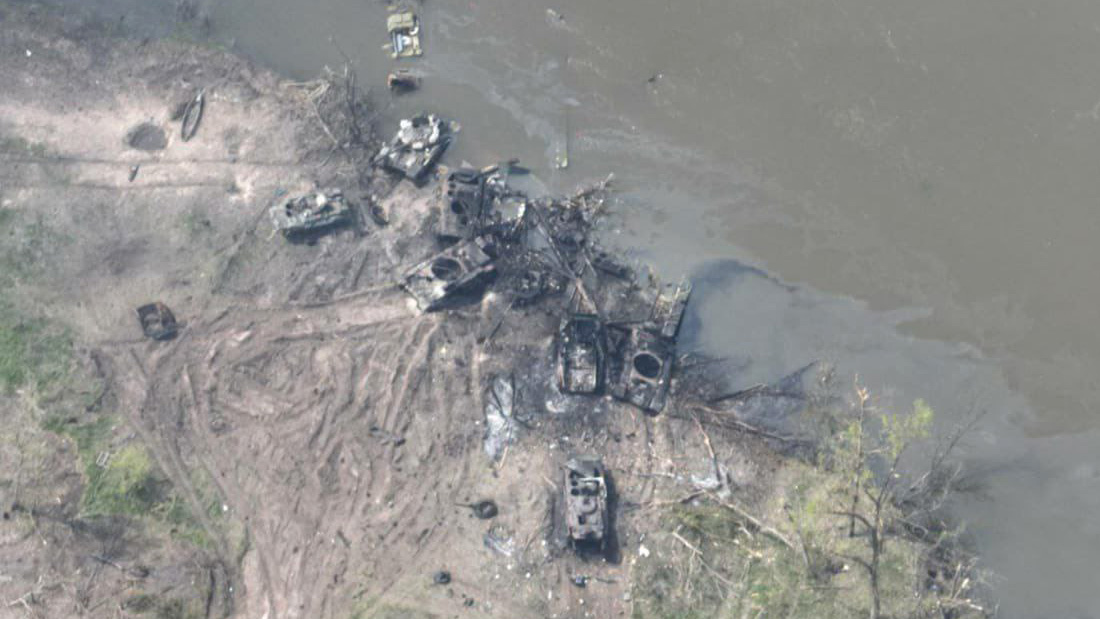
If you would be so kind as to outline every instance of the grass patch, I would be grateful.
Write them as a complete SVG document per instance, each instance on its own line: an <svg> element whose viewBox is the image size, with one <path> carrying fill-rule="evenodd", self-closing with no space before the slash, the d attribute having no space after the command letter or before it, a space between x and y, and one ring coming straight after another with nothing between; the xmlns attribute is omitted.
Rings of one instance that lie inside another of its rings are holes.
<svg viewBox="0 0 1100 619"><path fill-rule="evenodd" d="M351 613L351 619L436 619L437 615L403 606L380 602L373 598L359 603Z"/></svg>
<svg viewBox="0 0 1100 619"><path fill-rule="evenodd" d="M0 152L18 156L29 156L41 158L46 156L48 152L45 144L38 142L31 142L21 137L5 136L0 138Z"/></svg>
<svg viewBox="0 0 1100 619"><path fill-rule="evenodd" d="M162 500L160 489L163 484L158 480L153 464L146 451L140 446L128 445L109 458L105 466L94 465L86 468L87 482L83 497L83 512L89 516L108 515L121 515L140 516L147 513Z"/></svg>
<svg viewBox="0 0 1100 619"><path fill-rule="evenodd" d="M0 210L0 285L7 287L21 281L25 282L46 276L50 271L51 264L58 250L66 241L65 237L48 226L40 214L32 218L25 216L15 209L5 208Z"/></svg>
<svg viewBox="0 0 1100 619"><path fill-rule="evenodd" d="M39 319L27 318L19 313L10 302L0 300L0 393L8 396L25 387L32 387L42 401L56 398L73 371L72 351L73 343L68 331Z"/></svg>

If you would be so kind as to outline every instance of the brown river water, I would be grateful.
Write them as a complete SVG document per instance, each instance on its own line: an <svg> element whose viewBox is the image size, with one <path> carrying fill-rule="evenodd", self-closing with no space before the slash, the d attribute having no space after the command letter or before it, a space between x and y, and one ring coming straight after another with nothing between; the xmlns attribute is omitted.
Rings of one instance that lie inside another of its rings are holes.
<svg viewBox="0 0 1100 619"><path fill-rule="evenodd" d="M746 385L775 379L816 359L829 359L876 391L882 404L904 407L919 396L929 401L946 427L976 408L990 413L963 453L983 482L983 490L959 505L997 578L1003 618L1100 618L1100 295L1100 162L1100 1L1064 0L1050 4L1017 0L539 0L430 0L415 6L423 22L423 58L397 62L384 51L386 4L369 0L212 0L208 5L214 40L298 80L313 77L324 65L339 67L342 50L382 104L387 127L402 115L425 108L460 120L463 131L445 161L484 164L517 156L554 191L614 171L623 195L608 236L672 277L688 271L699 284L685 345L736 359ZM145 33L167 33L168 0L55 0L95 10ZM424 78L421 92L393 100L384 89L384 75L396 65L412 69ZM552 162L567 152L570 166L558 171Z"/></svg>

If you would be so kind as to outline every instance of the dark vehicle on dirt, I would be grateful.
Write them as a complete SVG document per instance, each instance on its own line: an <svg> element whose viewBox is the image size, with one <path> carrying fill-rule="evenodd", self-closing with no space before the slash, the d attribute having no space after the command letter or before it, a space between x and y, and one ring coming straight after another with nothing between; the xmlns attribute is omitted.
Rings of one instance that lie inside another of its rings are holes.
<svg viewBox="0 0 1100 619"><path fill-rule="evenodd" d="M144 335L152 339L161 341L172 339L178 333L178 325L174 315L168 307L159 301L137 307L137 313Z"/></svg>
<svg viewBox="0 0 1100 619"><path fill-rule="evenodd" d="M352 210L339 189L330 189L325 191L291 198L272 207L269 212L274 228L289 237L349 224L353 217Z"/></svg>
<svg viewBox="0 0 1100 619"><path fill-rule="evenodd" d="M606 347L606 336L604 328L598 316L591 314L576 313L563 320L559 329L557 353L557 373L559 388L562 392L577 394L594 394L600 391L604 383Z"/></svg>
<svg viewBox="0 0 1100 619"><path fill-rule="evenodd" d="M564 499L567 540L573 548L586 547L595 547L601 551L605 549L608 533L608 487L601 459L594 456L578 456L570 459L565 465L564 488Z"/></svg>
<svg viewBox="0 0 1100 619"><path fill-rule="evenodd" d="M479 237L452 246L407 271L402 281L402 286L416 301L419 308L424 311L434 311L442 308L455 298L467 294L475 294L487 284L496 273L489 250L492 246L488 239Z"/></svg>
<svg viewBox="0 0 1100 619"><path fill-rule="evenodd" d="M395 173L401 174L416 184L420 184L440 158L452 140L451 123L429 114L420 114L409 119L401 119L399 130L391 142L380 150L373 160L373 164Z"/></svg>

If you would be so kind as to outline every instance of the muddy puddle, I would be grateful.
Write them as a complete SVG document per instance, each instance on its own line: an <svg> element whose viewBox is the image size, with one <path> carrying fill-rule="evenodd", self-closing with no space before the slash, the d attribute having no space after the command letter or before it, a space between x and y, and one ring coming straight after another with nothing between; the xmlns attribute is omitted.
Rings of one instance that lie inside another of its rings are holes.
<svg viewBox="0 0 1100 619"><path fill-rule="evenodd" d="M1092 273L1098 260L1100 178L1091 169L1099 154L1100 88L1091 78L1100 47L1100 5L1074 0L1048 11L1018 0L960 3L847 0L725 3L715 0L579 2L480 0L416 5L423 22L424 58L397 63L384 51L386 4L356 1L222 0L206 4L210 38L298 80L348 60L384 106L383 123L424 108L459 120L463 129L444 163L485 163L518 157L549 190L568 190L581 181L615 172L622 194L606 236L669 275L692 272L697 291L685 329L685 345L733 359L743 386L774 380L817 359L831 360L897 406L925 397L948 425L977 408L991 411L967 450L982 489L960 508L976 533L990 567L999 573L1004 618L1094 617L1100 601L1096 588L1100 462L1097 458L1100 342L1093 325L1100 285ZM81 6L151 37L173 33L174 3L98 0ZM422 78L419 92L394 98L383 89L386 72L399 65Z"/></svg>

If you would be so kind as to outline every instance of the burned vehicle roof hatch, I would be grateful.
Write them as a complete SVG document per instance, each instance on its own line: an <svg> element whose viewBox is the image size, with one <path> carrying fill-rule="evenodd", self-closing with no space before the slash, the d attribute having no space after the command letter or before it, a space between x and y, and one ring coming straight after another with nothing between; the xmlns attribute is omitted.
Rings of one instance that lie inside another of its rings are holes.
<svg viewBox="0 0 1100 619"><path fill-rule="evenodd" d="M269 213L274 228L289 237L295 235L348 224L352 221L352 211L340 189L328 189L324 191L290 198L270 208Z"/></svg>
<svg viewBox="0 0 1100 619"><path fill-rule="evenodd" d="M139 306L136 311L144 334L149 338L164 341L172 338L178 333L178 325L172 311L160 301Z"/></svg>
<svg viewBox="0 0 1100 619"><path fill-rule="evenodd" d="M402 280L402 286L416 301L420 310L433 311L446 307L447 302L461 295L478 293L496 273L490 253L491 243L488 239L479 237L452 246L410 269Z"/></svg>
<svg viewBox="0 0 1100 619"><path fill-rule="evenodd" d="M595 394L601 390L604 380L606 348L606 334L602 323L597 315L576 313L563 320L559 329L557 374L560 390L567 393L580 394Z"/></svg>
<svg viewBox="0 0 1100 619"><path fill-rule="evenodd" d="M422 113L411 118L401 120L398 132L388 145L384 146L374 158L373 164L402 175L417 184L421 183L446 150L452 140L453 127L451 123L434 115Z"/></svg>
<svg viewBox="0 0 1100 619"><path fill-rule="evenodd" d="M608 531L608 515L607 511L608 491L604 469L600 458L593 456L577 456L569 460L565 466L564 500L568 539L572 546L594 545L604 549Z"/></svg>

